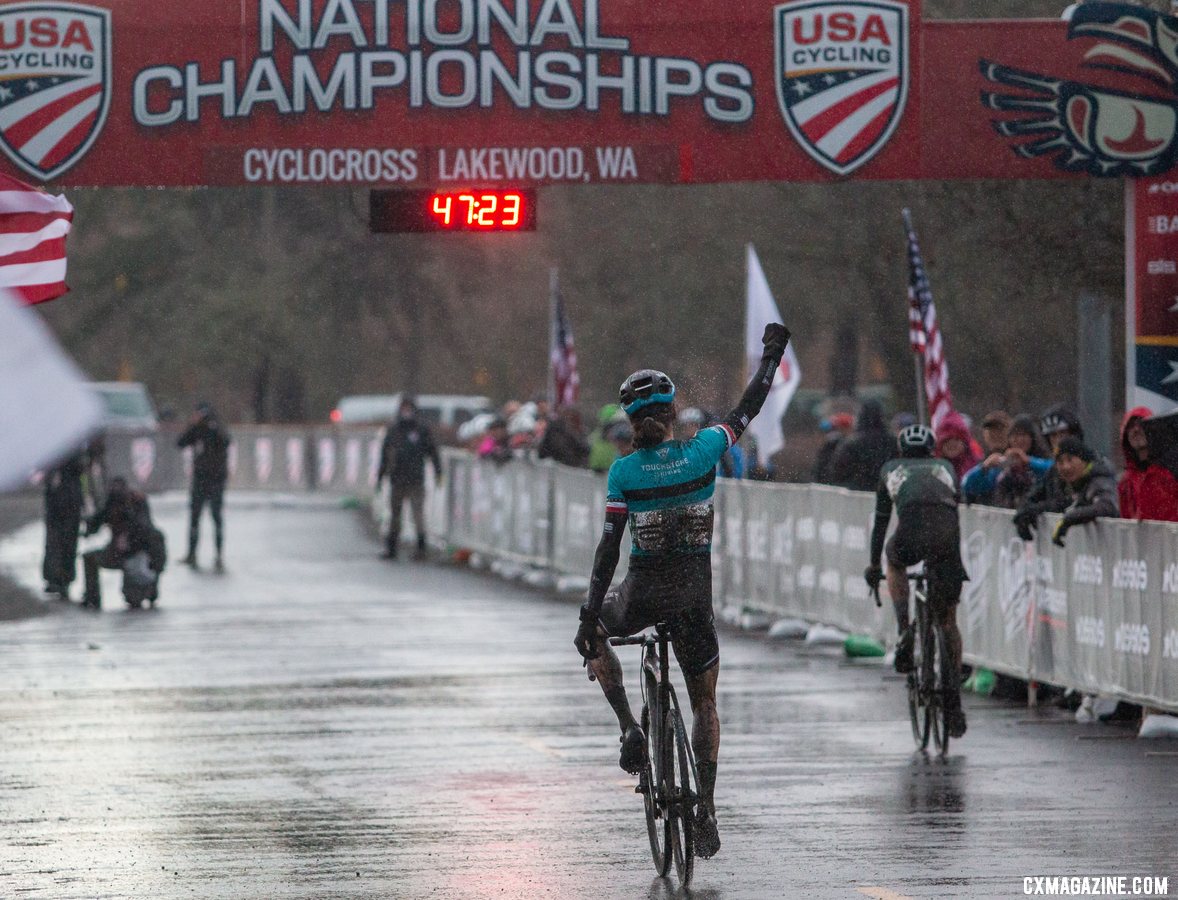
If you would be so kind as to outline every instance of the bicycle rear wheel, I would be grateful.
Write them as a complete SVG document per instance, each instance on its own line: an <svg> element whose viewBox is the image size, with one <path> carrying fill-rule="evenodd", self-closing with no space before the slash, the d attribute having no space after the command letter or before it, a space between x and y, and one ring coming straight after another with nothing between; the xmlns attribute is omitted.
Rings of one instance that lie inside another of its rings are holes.
<svg viewBox="0 0 1178 900"><path fill-rule="evenodd" d="M660 877L664 877L669 873L673 859L672 823L666 813L666 805L663 795L661 774L665 766L659 732L663 718L659 713L657 690L657 682L652 673L646 670L643 679L644 704L640 723L646 739L646 764L640 778L640 790L643 794L649 841L655 868Z"/></svg>
<svg viewBox="0 0 1178 900"><path fill-rule="evenodd" d="M922 672L922 693L925 700L933 747L942 755L946 752L948 738L943 717L944 713L941 692L944 655L938 640L940 631L933 624L930 614L925 604L924 626L922 630L923 659Z"/></svg>
<svg viewBox="0 0 1178 900"><path fill-rule="evenodd" d="M932 693L934 700L933 707L937 740L936 745L942 757L947 755L950 739L948 727L945 697L950 685L950 681L954 676L948 650L948 642L943 629L938 625L933 628L935 635L936 658L934 669L935 675Z"/></svg>
<svg viewBox="0 0 1178 900"><path fill-rule="evenodd" d="M668 819L671 829L674 860L680 884L684 888L689 887L693 874L695 853L694 848L694 814L696 797L694 761L684 725L676 702L672 698L672 704L666 712L666 728L664 732L673 751L671 764L665 774L664 785L668 798Z"/></svg>

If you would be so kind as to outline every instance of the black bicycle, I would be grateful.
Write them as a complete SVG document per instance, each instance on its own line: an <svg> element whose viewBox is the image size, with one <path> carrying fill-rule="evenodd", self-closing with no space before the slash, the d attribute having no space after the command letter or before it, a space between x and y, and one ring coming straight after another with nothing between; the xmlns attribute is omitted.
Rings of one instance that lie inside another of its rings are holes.
<svg viewBox="0 0 1178 900"><path fill-rule="evenodd" d="M669 677L669 625L660 622L655 627L655 633L609 639L612 646L637 645L642 647L641 664L643 705L640 724L646 737L646 761L635 792L643 795L650 846L655 867L661 877L668 876L673 862L681 885L685 888L690 885L694 867L693 824L699 789L698 774L677 698Z"/></svg>
<svg viewBox="0 0 1178 900"><path fill-rule="evenodd" d="M926 751L931 741L941 756L948 754L949 738L944 701L951 669L948 642L943 629L933 618L928 598L928 574L923 570L906 575L912 584L915 604L915 618L912 625L914 670L907 674L908 705L913 736L918 750ZM878 585L874 591L877 605L879 601Z"/></svg>

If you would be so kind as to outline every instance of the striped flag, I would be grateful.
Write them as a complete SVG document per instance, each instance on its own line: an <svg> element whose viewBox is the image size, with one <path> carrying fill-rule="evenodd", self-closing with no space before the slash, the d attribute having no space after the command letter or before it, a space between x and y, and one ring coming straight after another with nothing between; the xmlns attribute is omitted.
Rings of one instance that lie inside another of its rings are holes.
<svg viewBox="0 0 1178 900"><path fill-rule="evenodd" d="M73 208L63 196L55 196L32 187L6 175L0 174L0 288L8 288L28 305L55 299L66 293L66 239L71 227Z"/></svg>
<svg viewBox="0 0 1178 900"><path fill-rule="evenodd" d="M563 299L554 279L553 284L554 295L550 342L551 350L551 366L553 382L553 400L557 406L575 405L578 401L580 381L573 335L563 304Z"/></svg>
<svg viewBox="0 0 1178 900"><path fill-rule="evenodd" d="M930 422L935 430L942 420L953 409L942 337L926 269L909 211L904 209L903 214L908 239L909 277L908 287L910 340L913 351L923 360L924 388L928 404Z"/></svg>

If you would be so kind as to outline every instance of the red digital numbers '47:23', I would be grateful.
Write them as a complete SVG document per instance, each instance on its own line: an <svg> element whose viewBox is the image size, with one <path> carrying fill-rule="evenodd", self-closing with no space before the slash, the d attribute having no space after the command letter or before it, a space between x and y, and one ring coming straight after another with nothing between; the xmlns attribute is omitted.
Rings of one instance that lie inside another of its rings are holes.
<svg viewBox="0 0 1178 900"><path fill-rule="evenodd" d="M445 229L479 230L511 230L519 228L523 219L523 194L512 192L463 192L463 193L432 194L430 211L439 224Z"/></svg>

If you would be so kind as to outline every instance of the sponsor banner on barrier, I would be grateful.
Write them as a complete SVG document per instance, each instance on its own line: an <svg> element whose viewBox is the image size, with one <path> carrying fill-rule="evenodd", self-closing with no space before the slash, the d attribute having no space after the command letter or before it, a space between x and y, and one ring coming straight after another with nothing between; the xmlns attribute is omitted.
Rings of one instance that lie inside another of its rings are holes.
<svg viewBox="0 0 1178 900"><path fill-rule="evenodd" d="M258 485L265 485L269 482L273 469L273 440L268 437L258 437L254 444L254 475Z"/></svg>
<svg viewBox="0 0 1178 900"><path fill-rule="evenodd" d="M353 487L359 484L362 461L362 452L361 443L358 438L349 438L345 443L344 483L349 487Z"/></svg>
<svg viewBox="0 0 1178 900"><path fill-rule="evenodd" d="M1018 539L1008 510L969 506L961 511L963 560L970 575L957 612L968 660L1009 673L1084 690L1112 693L1150 705L1178 710L1178 525L1109 520L1069 530L1065 549L1049 543L1056 517L1046 516L1035 544ZM815 485L783 485L718 480L713 561L716 606L748 607L783 617L798 617L890 641L896 632L890 604L877 609L863 582L874 510L874 495ZM513 462L500 467L453 451L447 454L449 543L549 568L558 573L589 577L600 532L605 492L605 477L554 465ZM544 512L551 497L551 533L545 536Z"/></svg>

